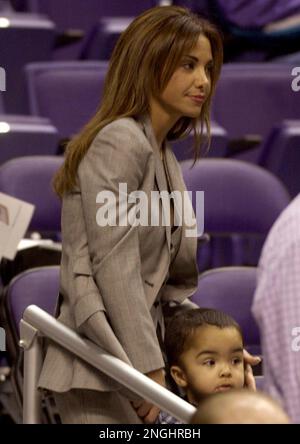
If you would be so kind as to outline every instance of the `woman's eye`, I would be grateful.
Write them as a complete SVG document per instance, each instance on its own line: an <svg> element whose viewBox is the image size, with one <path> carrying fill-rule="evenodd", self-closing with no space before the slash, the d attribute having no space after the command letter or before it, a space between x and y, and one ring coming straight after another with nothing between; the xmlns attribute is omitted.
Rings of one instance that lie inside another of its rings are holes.
<svg viewBox="0 0 300 444"><path fill-rule="evenodd" d="M205 68L207 73L211 74L213 69L213 66L211 65L207 65L209 66L205 66L207 67Z"/></svg>
<svg viewBox="0 0 300 444"><path fill-rule="evenodd" d="M236 358L234 359L233 360L233 364L236 365L240 364L242 361L240 358Z"/></svg>
<svg viewBox="0 0 300 444"><path fill-rule="evenodd" d="M194 64L192 63L187 63L182 66L187 70L192 70L194 68Z"/></svg>

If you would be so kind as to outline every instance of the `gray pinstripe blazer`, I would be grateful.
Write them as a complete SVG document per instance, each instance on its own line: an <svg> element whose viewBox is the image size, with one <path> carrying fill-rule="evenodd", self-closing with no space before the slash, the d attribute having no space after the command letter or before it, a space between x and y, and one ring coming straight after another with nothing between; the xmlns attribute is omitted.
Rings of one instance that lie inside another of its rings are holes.
<svg viewBox="0 0 300 444"><path fill-rule="evenodd" d="M61 283L60 290L62 297L59 305L58 320L86 336L108 351L144 373L163 367L164 363L150 311L159 293L162 303L170 301L182 302L195 291L197 286L196 239L182 234L179 249L174 261L170 265L171 247L171 226L99 227L96 222L96 213L99 207L96 201L96 194L102 190L111 190L117 195L120 182L127 183L128 191L143 190L149 198L152 190L168 190L163 166L149 116L140 119L124 118L112 122L100 131L80 164L78 172L78 184L75 190L63 198L62 222L63 250L61 268ZM120 385L54 344L49 344L38 386L61 392L67 391L73 388L83 388L103 391L120 389ZM184 191L185 187L179 165L171 149L166 145L165 157L173 190Z"/></svg>

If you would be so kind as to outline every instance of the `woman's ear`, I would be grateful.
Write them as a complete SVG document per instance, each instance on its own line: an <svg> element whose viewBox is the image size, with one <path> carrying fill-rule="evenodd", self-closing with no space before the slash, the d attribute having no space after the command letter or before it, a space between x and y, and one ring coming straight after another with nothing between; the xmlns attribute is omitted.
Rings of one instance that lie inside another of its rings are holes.
<svg viewBox="0 0 300 444"><path fill-rule="evenodd" d="M170 373L175 382L176 382L177 386L184 388L187 386L187 381L185 373L179 366L171 366L170 371Z"/></svg>

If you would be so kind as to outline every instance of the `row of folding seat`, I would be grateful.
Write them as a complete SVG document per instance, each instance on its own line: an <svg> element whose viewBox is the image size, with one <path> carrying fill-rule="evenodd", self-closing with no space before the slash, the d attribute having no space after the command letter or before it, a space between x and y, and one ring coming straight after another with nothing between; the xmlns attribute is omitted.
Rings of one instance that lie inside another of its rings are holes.
<svg viewBox="0 0 300 444"><path fill-rule="evenodd" d="M108 60L117 38L130 22L135 14L158 2L149 1L144 4L138 2L139 8L119 8L120 17L111 17L108 10L112 7L112 15L115 11L113 6L104 7L100 15L93 14L93 25L89 33L85 34L80 41L80 49L75 53L68 55L67 51L72 51L72 48L78 44L67 44L67 37L64 42L60 33L62 32L56 19L56 24L52 19L51 14L44 16L37 14L52 8L52 2L45 2L45 5L31 8L31 13L16 13L6 12L0 19L0 43L1 63L7 72L7 92L5 96L6 112L14 113L28 112L28 107L24 93L24 78L22 74L22 68L26 64L34 61L67 60ZM236 75L247 79L253 76L251 67L241 65L240 70ZM222 76L225 82L232 81L232 69L228 68L228 74L225 66ZM278 72L278 66L275 67L273 63L269 63L269 68L264 65L263 70ZM69 15L77 15L75 7L69 9ZM74 33L69 34L69 41L78 39ZM243 114L237 116L238 123L243 121L244 126ZM64 6L60 5L59 14L63 17ZM229 122L228 130L231 134L232 122ZM224 107L220 107L216 112L221 114ZM81 21L84 21L87 14L82 14ZM60 48L61 54L57 57L57 48ZM122 12L127 11L127 16L122 16ZM263 85L264 79L257 86ZM65 8L71 5L67 2ZM74 28L78 27L75 21ZM81 8L84 3L80 2ZM221 119L227 118L222 115Z"/></svg>
<svg viewBox="0 0 300 444"><path fill-rule="evenodd" d="M269 230L281 212L289 204L290 196L284 185L272 174L262 168L242 161L227 159L205 159L198 163L190 170L191 161L181 162L183 174L188 190L192 192L192 201L196 215L199 229L204 225L204 232L211 238L207 243L203 243L203 237L199 243L198 256L199 267L201 271L218 266L227 265L257 264L262 243L267 235ZM0 191L33 204L36 209L29 228L29 232L39 232L43 238L50 235L53 239L60 239L60 214L61 206L60 201L52 189L52 179L54 174L63 162L62 156L28 156L11 160L0 166ZM196 195L196 191L203 191L205 198L204 213L198 209ZM248 242L243 242L246 237Z"/></svg>
<svg viewBox="0 0 300 444"><path fill-rule="evenodd" d="M300 190L296 171L300 161L299 154L300 121L299 94L291 88L293 79L291 67L287 65L255 64L245 64L224 65L212 107L212 144L208 156L213 157L232 157L258 164L273 172L284 181L294 197ZM31 154L26 147L26 137L22 145L20 127L18 131L19 141L16 149L10 148L8 139L12 137L12 132L5 134L5 125L0 126L0 144L4 154L0 154L0 162L16 155L35 154L44 147L43 153L52 154L57 150L58 140L66 139L77 133L95 111L101 99L104 80L108 63L95 61L75 62L47 62L30 64L25 68L29 112L32 116L49 119L47 132L49 143L45 143L45 129L46 121L42 122L41 133L43 133L40 146L35 147L32 136L30 140L32 148ZM188 138L173 143L175 153L180 161L192 156L193 133ZM16 117L2 116L1 120L12 126L12 122L16 123ZM24 123L25 119L20 117L20 123Z"/></svg>
<svg viewBox="0 0 300 444"><path fill-rule="evenodd" d="M98 60L103 59L107 60L110 54L107 48L112 48L117 36L137 14L160 3L155 0L141 0L137 2L121 2L114 0L109 2L100 0L74 1L67 0L57 1L28 0L22 10L27 12L17 12L7 7L0 10L0 44L1 66L5 68L7 75L7 93L5 97L5 111L11 113L23 113L28 111L24 94L24 80L22 74L22 68L27 63L35 61L48 61L53 59L64 60L77 60L83 58L92 58L92 49L90 52L89 46L94 47L93 36L98 25L98 18L107 17L101 24L103 30L99 48L103 48L97 56ZM114 16L129 16L120 26L120 19ZM118 28L116 32L116 24L119 24Z"/></svg>
<svg viewBox="0 0 300 444"><path fill-rule="evenodd" d="M287 64L227 64L223 67L212 106L212 114L213 120L226 129L229 138L234 139L252 136L256 136L263 139L268 135L273 126L279 124L285 119L300 119L299 96L292 88L292 67ZM62 137L67 137L78 130L79 125L94 112L101 98L104 80L107 69L107 62L86 61L88 62L71 62L39 63L31 64L26 67L26 81L28 89L29 108L31 114L50 118L58 129ZM60 115L58 109L69 105L77 116L77 122L74 115L62 117L63 110Z"/></svg>

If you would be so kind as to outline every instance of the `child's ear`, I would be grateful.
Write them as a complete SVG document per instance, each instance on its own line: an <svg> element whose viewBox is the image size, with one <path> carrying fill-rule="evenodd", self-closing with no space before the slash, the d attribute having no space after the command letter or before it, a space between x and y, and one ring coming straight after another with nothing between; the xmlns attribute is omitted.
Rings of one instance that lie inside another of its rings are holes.
<svg viewBox="0 0 300 444"><path fill-rule="evenodd" d="M171 366L170 371L170 373L175 382L176 382L177 386L182 387L184 387L183 388L187 386L187 381L185 373L179 366Z"/></svg>

